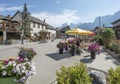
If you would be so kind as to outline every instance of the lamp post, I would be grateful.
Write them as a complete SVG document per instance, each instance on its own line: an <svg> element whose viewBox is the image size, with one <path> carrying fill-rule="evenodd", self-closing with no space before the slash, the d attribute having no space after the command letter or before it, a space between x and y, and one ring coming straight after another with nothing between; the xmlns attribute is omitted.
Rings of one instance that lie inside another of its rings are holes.
<svg viewBox="0 0 120 84"><path fill-rule="evenodd" d="M6 27L5 22L3 22L3 43L4 45L7 37L6 36L6 32L7 34L6 29L5 25Z"/></svg>
<svg viewBox="0 0 120 84"><path fill-rule="evenodd" d="M99 28L101 28L101 17L99 15Z"/></svg>

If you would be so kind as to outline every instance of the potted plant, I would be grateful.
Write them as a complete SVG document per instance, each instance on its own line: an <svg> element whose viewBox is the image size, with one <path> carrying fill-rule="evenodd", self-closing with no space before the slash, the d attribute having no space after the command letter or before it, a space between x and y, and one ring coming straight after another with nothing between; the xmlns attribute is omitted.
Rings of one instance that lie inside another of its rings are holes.
<svg viewBox="0 0 120 84"><path fill-rule="evenodd" d="M75 41L75 39L70 39L68 40L69 48L71 48L71 43L72 45Z"/></svg>
<svg viewBox="0 0 120 84"><path fill-rule="evenodd" d="M35 74L35 66L30 63L31 62L27 62L22 58L18 58L20 59L15 59L1 60L0 63L0 84L25 84L25 82L28 78L30 76Z"/></svg>
<svg viewBox="0 0 120 84"><path fill-rule="evenodd" d="M97 54L95 53L100 51L100 46L96 43L92 43L94 44L90 44L88 47L88 50L91 54L91 59L95 59L96 55Z"/></svg>
<svg viewBox="0 0 120 84"><path fill-rule="evenodd" d="M37 54L33 48L29 48L21 47L19 52L18 55L20 57L25 59L29 61L33 61L32 60L36 54Z"/></svg>
<svg viewBox="0 0 120 84"><path fill-rule="evenodd" d="M75 54L76 45L74 43L72 44L71 45L71 49L70 52L71 50L71 55L74 56Z"/></svg>
<svg viewBox="0 0 120 84"><path fill-rule="evenodd" d="M65 47L65 43L64 42L60 42L57 44L57 48L59 48L59 53L62 54L63 54L63 50Z"/></svg>
<svg viewBox="0 0 120 84"><path fill-rule="evenodd" d="M68 45L69 45L67 41L65 43L65 48L66 52L68 49Z"/></svg>

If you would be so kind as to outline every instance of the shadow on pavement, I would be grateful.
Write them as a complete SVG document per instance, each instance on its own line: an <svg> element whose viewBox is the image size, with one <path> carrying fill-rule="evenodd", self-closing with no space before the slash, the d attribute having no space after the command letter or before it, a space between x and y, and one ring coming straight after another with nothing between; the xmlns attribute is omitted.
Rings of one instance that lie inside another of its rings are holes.
<svg viewBox="0 0 120 84"><path fill-rule="evenodd" d="M110 60L114 58L110 57L107 57L109 56L105 57L106 60Z"/></svg>
<svg viewBox="0 0 120 84"><path fill-rule="evenodd" d="M116 65L120 65L120 63L117 61L118 60L113 57L108 53L107 52L105 59L108 60L112 60L112 62Z"/></svg>
<svg viewBox="0 0 120 84"><path fill-rule="evenodd" d="M48 56L53 59L57 61L57 60L61 60L62 59L71 57L68 53L64 52L63 54L59 54L59 52L57 53L46 54L46 56Z"/></svg>
<svg viewBox="0 0 120 84"><path fill-rule="evenodd" d="M89 58L84 58L79 60L81 61L79 62L88 63L92 63L93 61L93 59Z"/></svg>
<svg viewBox="0 0 120 84"><path fill-rule="evenodd" d="M113 63L116 65L120 65L120 63L118 61L114 60Z"/></svg>

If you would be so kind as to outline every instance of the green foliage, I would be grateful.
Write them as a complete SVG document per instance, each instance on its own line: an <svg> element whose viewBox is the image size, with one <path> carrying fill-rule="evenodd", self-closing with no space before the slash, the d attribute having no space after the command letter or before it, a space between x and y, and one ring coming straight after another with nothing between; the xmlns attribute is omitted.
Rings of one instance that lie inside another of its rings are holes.
<svg viewBox="0 0 120 84"><path fill-rule="evenodd" d="M108 49L108 47L111 42L115 37L115 31L111 28L104 28L100 29L100 31L98 32L98 36L102 39L104 46L106 46Z"/></svg>
<svg viewBox="0 0 120 84"><path fill-rule="evenodd" d="M119 43L113 42L109 44L109 49L117 53L119 53L120 51L120 45L118 44Z"/></svg>
<svg viewBox="0 0 120 84"><path fill-rule="evenodd" d="M73 66L69 66L68 68L63 66L59 69L61 70L56 72L57 78L57 84L92 84L92 80L89 76L87 72L86 65L83 64L83 63L78 64L78 63Z"/></svg>
<svg viewBox="0 0 120 84"><path fill-rule="evenodd" d="M120 78L120 66L119 66L115 69L111 68L108 72L108 76L107 77L109 84L120 84L120 80L119 82Z"/></svg>
<svg viewBox="0 0 120 84"><path fill-rule="evenodd" d="M71 50L73 50L77 47L76 46L75 44L71 44Z"/></svg>
<svg viewBox="0 0 120 84"><path fill-rule="evenodd" d="M26 4L25 4L23 9L22 16L22 25L20 26L22 26L21 30L20 30L22 34L24 34L25 37L29 36L30 35L31 35L32 28L31 30L30 25L30 14L27 9L28 9Z"/></svg>
<svg viewBox="0 0 120 84"><path fill-rule="evenodd" d="M102 36L98 35L97 35L94 37L96 42L101 45L103 45L103 41Z"/></svg>
<svg viewBox="0 0 120 84"><path fill-rule="evenodd" d="M107 39L111 39L115 38L115 31L111 28L104 28L102 31L104 32L101 32L102 37Z"/></svg>

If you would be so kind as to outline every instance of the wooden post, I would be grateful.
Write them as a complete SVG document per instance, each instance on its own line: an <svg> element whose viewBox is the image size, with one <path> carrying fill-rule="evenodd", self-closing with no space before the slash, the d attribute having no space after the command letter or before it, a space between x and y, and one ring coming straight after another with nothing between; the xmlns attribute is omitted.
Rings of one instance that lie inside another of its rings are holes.
<svg viewBox="0 0 120 84"><path fill-rule="evenodd" d="M4 45L7 37L6 26L5 24L7 23L3 22L3 43Z"/></svg>

